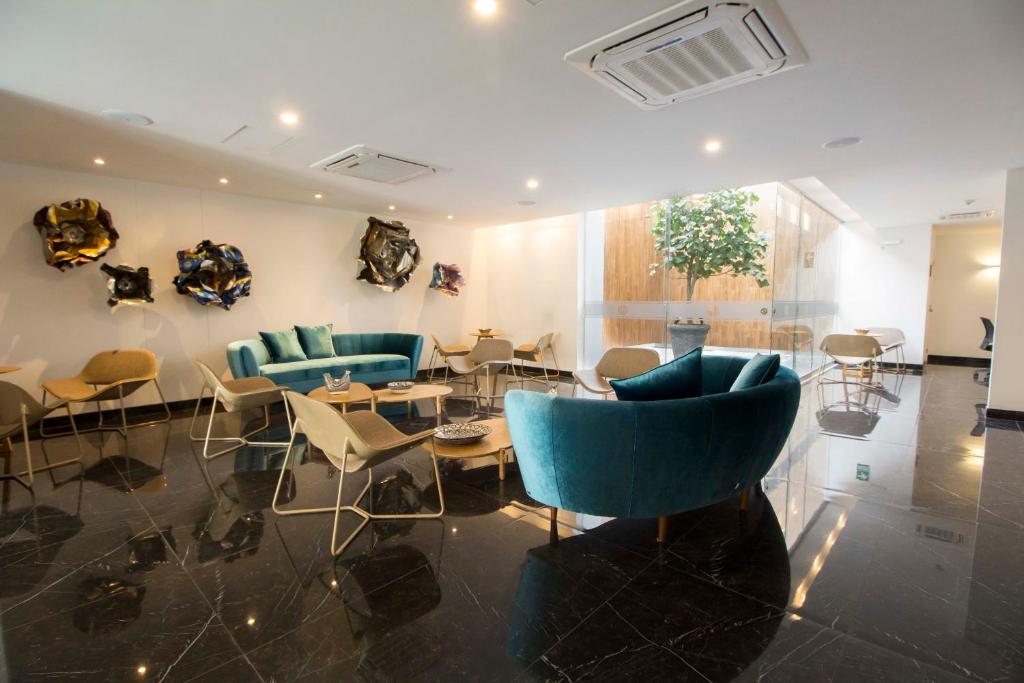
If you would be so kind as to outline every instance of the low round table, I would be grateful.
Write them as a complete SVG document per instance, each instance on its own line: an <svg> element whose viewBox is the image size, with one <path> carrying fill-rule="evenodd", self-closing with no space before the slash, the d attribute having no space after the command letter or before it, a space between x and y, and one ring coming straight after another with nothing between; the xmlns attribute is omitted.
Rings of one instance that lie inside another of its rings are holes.
<svg viewBox="0 0 1024 683"><path fill-rule="evenodd" d="M307 394L309 398L329 404L339 409L344 415L347 411L348 405L358 403L371 403L371 409L374 401L374 393L367 384L352 382L348 392L332 394L323 386L314 389Z"/></svg>
<svg viewBox="0 0 1024 683"><path fill-rule="evenodd" d="M506 420L503 417L476 422L491 427L491 433L479 441L463 445L456 445L446 444L442 439L432 438L434 451L438 457L457 459L467 459L492 456L497 458L499 467L499 480L504 481L505 477L505 467L508 453L512 448L512 443ZM425 443L421 447L429 450L431 446Z"/></svg>
<svg viewBox="0 0 1024 683"><path fill-rule="evenodd" d="M373 391L374 403L374 411L377 404L407 403L411 414L413 402L419 400L434 399L437 419L437 424L441 425L442 415L442 398L452 393L452 386L423 383L417 383L408 392L394 392L386 388Z"/></svg>
<svg viewBox="0 0 1024 683"><path fill-rule="evenodd" d="M14 366L0 365L0 374L4 374L20 370L20 366Z"/></svg>
<svg viewBox="0 0 1024 683"><path fill-rule="evenodd" d="M478 330L468 333L472 336L474 336L480 339L485 339L494 338L498 337L505 336L505 333L499 330L493 330L493 329L488 332L483 332L478 329Z"/></svg>

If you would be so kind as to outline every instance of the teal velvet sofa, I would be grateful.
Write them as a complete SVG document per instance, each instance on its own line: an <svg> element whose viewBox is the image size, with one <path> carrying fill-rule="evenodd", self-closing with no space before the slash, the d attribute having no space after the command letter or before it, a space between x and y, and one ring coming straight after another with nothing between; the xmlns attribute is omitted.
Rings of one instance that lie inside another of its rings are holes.
<svg viewBox="0 0 1024 683"><path fill-rule="evenodd" d="M347 369L351 371L353 381L369 384L414 379L417 372L424 339L420 335L396 333L343 333L331 335L336 356L283 363L274 363L266 346L261 339L242 340L229 343L227 349L227 360L234 378L263 376L282 386L286 386L295 391L306 393L323 384L323 373L328 372L340 377Z"/></svg>
<svg viewBox="0 0 1024 683"><path fill-rule="evenodd" d="M783 366L772 380L749 389L728 391L747 359L733 356L705 356L702 361L702 395L687 399L652 401L604 401L558 397L542 393L513 390L505 396L506 415L518 464L528 494L542 504L585 514L624 518L660 518L729 499L758 484L772 466L787 439L799 405L801 389L798 375Z"/></svg>

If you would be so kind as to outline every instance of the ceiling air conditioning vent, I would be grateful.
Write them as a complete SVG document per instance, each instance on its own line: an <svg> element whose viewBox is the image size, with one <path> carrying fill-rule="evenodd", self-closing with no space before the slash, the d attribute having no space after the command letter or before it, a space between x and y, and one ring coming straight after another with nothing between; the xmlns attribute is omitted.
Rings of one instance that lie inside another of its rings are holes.
<svg viewBox="0 0 1024 683"><path fill-rule="evenodd" d="M374 150L362 145L357 145L312 164L310 168L319 168L331 173L384 183L395 184L408 181L419 176L436 173L440 168L429 164L402 158Z"/></svg>
<svg viewBox="0 0 1024 683"><path fill-rule="evenodd" d="M718 2L687 0L565 54L565 60L644 109L655 109L720 90L804 64L807 57L775 0L751 0L747 2Z"/></svg>
<svg viewBox="0 0 1024 683"><path fill-rule="evenodd" d="M985 211L957 212L943 214L945 215L940 216L940 220L947 221L962 221L989 218L993 217L995 214L994 210L989 210Z"/></svg>

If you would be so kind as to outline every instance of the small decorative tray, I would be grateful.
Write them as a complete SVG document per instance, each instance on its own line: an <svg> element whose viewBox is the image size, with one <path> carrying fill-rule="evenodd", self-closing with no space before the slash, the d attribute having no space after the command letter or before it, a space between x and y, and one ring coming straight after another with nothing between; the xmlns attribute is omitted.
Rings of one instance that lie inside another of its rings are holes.
<svg viewBox="0 0 1024 683"><path fill-rule="evenodd" d="M401 394L410 392L415 384L410 381L395 381L387 383L387 387L392 393Z"/></svg>
<svg viewBox="0 0 1024 683"><path fill-rule="evenodd" d="M479 332L483 334L489 334L492 330L492 328L478 328L478 332Z"/></svg>
<svg viewBox="0 0 1024 683"><path fill-rule="evenodd" d="M472 423L455 423L442 425L436 429L434 434L435 438L451 445L462 445L476 442L482 439L492 432L491 427L483 424L470 422Z"/></svg>

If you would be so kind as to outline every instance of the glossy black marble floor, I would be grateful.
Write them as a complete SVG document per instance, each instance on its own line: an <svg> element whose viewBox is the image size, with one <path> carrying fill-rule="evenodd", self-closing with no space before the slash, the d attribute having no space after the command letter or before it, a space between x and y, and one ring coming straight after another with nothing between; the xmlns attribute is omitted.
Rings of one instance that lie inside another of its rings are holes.
<svg viewBox="0 0 1024 683"><path fill-rule="evenodd" d="M1024 435L1014 423L987 424L976 417L985 392L964 368L929 367L926 376L887 377L885 391L855 398L865 406L836 405L842 391L808 386L790 442L748 511L733 501L672 518L668 547L658 551L653 521L604 520L562 513L553 532L546 511L525 495L513 465L502 484L493 460L444 469L443 481L448 510L442 521L373 523L339 559L330 556L331 514L279 518L269 507L283 457L279 449L245 448L202 465L183 420L129 434L88 435L85 463L39 477L34 498L14 483L0 489L0 680L333 681L477 680L890 681L1024 681ZM414 451L375 470L375 510L436 510L437 496L426 452ZM332 505L336 488L333 469L303 446L300 465L284 480L287 505ZM456 399L448 402L451 419L466 419L469 405ZM46 443L51 458L70 452L69 438ZM434 421L427 415L398 423L409 431ZM365 482L354 476L349 495Z"/></svg>

